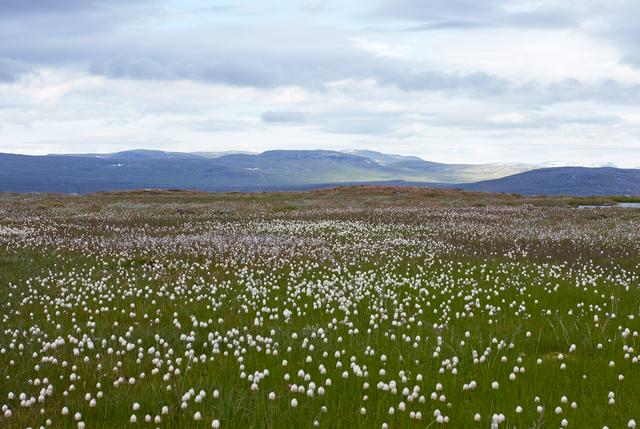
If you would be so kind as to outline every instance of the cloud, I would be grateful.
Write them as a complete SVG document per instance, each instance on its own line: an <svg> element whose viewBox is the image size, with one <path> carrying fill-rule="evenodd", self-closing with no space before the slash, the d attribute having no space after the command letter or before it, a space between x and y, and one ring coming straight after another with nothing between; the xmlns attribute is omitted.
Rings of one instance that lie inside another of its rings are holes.
<svg viewBox="0 0 640 429"><path fill-rule="evenodd" d="M324 132L335 134L372 135L379 135L392 134L398 123L402 121L401 115L391 112L349 111L341 111L318 112L314 113L312 121L308 113L297 111L266 111L261 116L262 121L267 123L282 124L308 124L318 128Z"/></svg>
<svg viewBox="0 0 640 429"><path fill-rule="evenodd" d="M20 61L4 58L0 58L0 82L13 82L19 79L23 75L31 71L28 65Z"/></svg>
<svg viewBox="0 0 640 429"><path fill-rule="evenodd" d="M42 14L55 13L55 14L106 8L116 5L125 5L130 2L127 0L2 0L0 3L0 14L7 16L8 15ZM139 3L150 3L150 0L135 0Z"/></svg>
<svg viewBox="0 0 640 429"><path fill-rule="evenodd" d="M547 104L552 103L562 103L580 100L589 100L612 104L637 104L640 96L640 84L625 84L610 79L594 82L584 82L574 79L563 79L563 80L552 82L548 84L540 84L536 82L532 82L522 85L517 91L520 98L527 99L531 102L538 102Z"/></svg>
<svg viewBox="0 0 640 429"><path fill-rule="evenodd" d="M469 128L484 129L558 129L568 126L573 127L575 126L583 128L592 127L598 128L615 126L623 123L623 118L615 115L581 114L573 114L568 112L540 114L531 112L526 114L514 112L491 114L483 120L476 121L468 119L457 125ZM453 124L449 124L445 126L450 126Z"/></svg>
<svg viewBox="0 0 640 429"><path fill-rule="evenodd" d="M499 11L499 1L495 0L476 1L472 0L386 0L381 3L377 12L388 16L390 15L416 21L454 20L463 17L475 17L482 19L495 14Z"/></svg>
<svg viewBox="0 0 640 429"><path fill-rule="evenodd" d="M305 123L307 120L305 113L296 111L265 111L261 116L262 122L275 123Z"/></svg>
<svg viewBox="0 0 640 429"><path fill-rule="evenodd" d="M446 91L473 96L478 95L486 96L502 94L509 88L509 81L490 74L482 72L478 72L466 74L456 73L445 73L437 70L415 71L400 70L384 71L377 76L378 83L385 85L391 85L406 91Z"/></svg>
<svg viewBox="0 0 640 429"><path fill-rule="evenodd" d="M488 122L495 124L500 124L515 125L524 123L526 119L524 115L516 112L508 113L495 114L488 117Z"/></svg>
<svg viewBox="0 0 640 429"><path fill-rule="evenodd" d="M10 14L48 13L53 12L62 12L72 10L82 9L95 6L95 2L79 0L33 0L29 1L19 0L3 0L0 4L0 13L5 15Z"/></svg>
<svg viewBox="0 0 640 429"><path fill-rule="evenodd" d="M302 6L302 11L312 14L317 14L325 11L331 7L331 0L304 0Z"/></svg>
<svg viewBox="0 0 640 429"><path fill-rule="evenodd" d="M386 122L382 122L374 120L361 118L363 119L341 120L333 122L322 127L323 132L338 134L371 135L386 135L391 133L394 129L393 124Z"/></svg>
<svg viewBox="0 0 640 429"><path fill-rule="evenodd" d="M404 58L388 43L317 25L303 23L284 26L260 23L247 27L240 24L231 24L176 27L162 25L163 14L151 15L151 21L139 24L136 20L144 16L143 11L122 1L108 2L118 7L100 9L95 2L86 3L72 0L62 0L63 6L74 12L53 17L41 16L40 10L52 10L54 2L40 1L30 9L22 5L24 16L9 18L0 16L0 58L5 57L31 68L71 67L116 79L159 80L190 80L243 87L268 88L298 86L318 91L326 90L327 83L348 79L360 80L373 79L384 85L391 85L407 90L433 90L460 89L479 94L495 91L502 84L483 72L464 74L425 69L410 58Z"/></svg>
<svg viewBox="0 0 640 429"><path fill-rule="evenodd" d="M632 113L624 116L626 117L624 118L628 123L636 126L640 126L640 113Z"/></svg>
<svg viewBox="0 0 640 429"><path fill-rule="evenodd" d="M249 0L202 8L206 1L149 0L132 2L127 0L0 0L0 146L45 141L52 135L61 140L108 142L121 140L145 147L170 135L172 145L197 145L201 149L258 149L331 145L335 148L354 146L354 140L384 148L390 140L410 153L439 153L443 160L472 162L493 157L497 139L531 147L545 142L569 148L576 142L600 148L614 141L637 149L638 126L637 107L640 96L640 31L635 22L640 13L640 3L623 0L600 2L593 0L381 0L374 2L341 2L322 0L270 3ZM528 156L518 148L513 156Z"/></svg>
<svg viewBox="0 0 640 429"><path fill-rule="evenodd" d="M438 21L415 25L405 28L404 32L405 31L420 31L443 30L463 30L483 28L487 25L481 22L471 21L466 21L446 20L444 21Z"/></svg>
<svg viewBox="0 0 640 429"><path fill-rule="evenodd" d="M588 11L590 16L597 16L600 24L589 29L592 34L598 37L601 37L613 43L621 49L622 55L622 60L635 68L640 69L640 27L638 24L638 18L640 15L640 2L635 1L615 0L604 3L597 2L593 3Z"/></svg>
<svg viewBox="0 0 640 429"><path fill-rule="evenodd" d="M54 1L38 0L28 7L17 1L3 4L7 11L22 10L24 17L0 18L0 77L4 81L14 80L30 70L49 67L71 67L115 79L178 81L184 80L263 89L296 86L315 91L328 91L331 82L350 80L372 80L382 87L391 87L410 92L438 92L460 97L503 99L507 102L546 104L580 99L604 101L611 103L632 103L640 91L635 85L615 82L583 82L569 78L552 82L525 81L483 70L463 70L439 69L437 62L426 62L400 52L394 46L403 45L308 23L283 26L260 22L250 26L226 23L221 25L169 26L163 24L163 19L171 19L158 11L158 6L148 2L133 5L123 0L110 0L107 7L97 1L61 0L60 6L74 12L53 17L42 17L40 11L54 9ZM458 0L429 0L425 3L417 0L384 2L383 8L393 16L410 18L422 25L442 25L446 27L475 26L505 22L524 28L537 20L559 24L567 13L557 2L540 2L526 9L515 7L513 2ZM150 21L138 22L151 9Z"/></svg>
<svg viewBox="0 0 640 429"><path fill-rule="evenodd" d="M454 29L474 29L488 27L553 28L567 28L574 27L578 24L570 10L562 6L562 2L534 2L495 0L384 0L378 9L376 14L387 17L391 16L408 21L423 23L406 29L414 31Z"/></svg>
<svg viewBox="0 0 640 429"><path fill-rule="evenodd" d="M373 56L377 57L400 58L404 57L397 50L385 43L378 42L374 42L364 38L360 37L352 37L348 39L353 43L356 48L361 49L372 54Z"/></svg>

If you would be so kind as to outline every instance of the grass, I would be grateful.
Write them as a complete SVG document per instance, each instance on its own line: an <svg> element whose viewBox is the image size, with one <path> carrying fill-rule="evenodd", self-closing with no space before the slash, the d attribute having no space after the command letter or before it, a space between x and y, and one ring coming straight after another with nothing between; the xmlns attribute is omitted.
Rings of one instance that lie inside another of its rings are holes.
<svg viewBox="0 0 640 429"><path fill-rule="evenodd" d="M603 218L593 211L572 209L583 201L566 198L530 198L426 189L354 187L300 193L208 194L175 191L131 192L70 197L55 195L2 195L0 208L0 256L1 324L0 342L0 426L7 427L126 427L205 428L215 420L230 428L331 427L489 427L494 415L505 415L500 427L626 427L631 419L639 420L638 321L640 314L640 210L611 208Z"/></svg>

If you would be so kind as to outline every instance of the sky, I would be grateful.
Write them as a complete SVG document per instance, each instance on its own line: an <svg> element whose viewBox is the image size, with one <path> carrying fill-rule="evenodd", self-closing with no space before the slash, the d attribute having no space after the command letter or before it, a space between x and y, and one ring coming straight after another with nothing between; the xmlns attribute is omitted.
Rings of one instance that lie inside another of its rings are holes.
<svg viewBox="0 0 640 429"><path fill-rule="evenodd" d="M119 151L138 148L178 151L261 151L273 149L365 149L416 156L432 161L456 163L536 163L640 167L640 2L635 0L261 0L251 1L153 0L0 0L0 152L33 154Z"/></svg>

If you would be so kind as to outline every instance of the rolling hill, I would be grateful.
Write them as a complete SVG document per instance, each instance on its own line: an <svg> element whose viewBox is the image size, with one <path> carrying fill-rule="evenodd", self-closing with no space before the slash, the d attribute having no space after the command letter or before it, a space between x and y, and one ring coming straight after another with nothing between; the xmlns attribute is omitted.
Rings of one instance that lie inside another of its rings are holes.
<svg viewBox="0 0 640 429"><path fill-rule="evenodd" d="M581 167L556 167L554 168L543 168L512 175L503 178L462 185L460 187L467 190L486 192L513 193L527 195L574 195L578 196L607 195L640 195L640 169L623 169L608 167L593 168Z"/></svg>
<svg viewBox="0 0 640 429"><path fill-rule="evenodd" d="M273 150L257 154L235 153L184 153L147 150L134 150L116 153L96 154L29 156L0 153L0 190L24 192L87 192L139 188L182 188L208 190L255 190L286 189L336 183L399 180L418 182L461 183L501 177L532 168L524 165L454 165L429 162L416 157L406 157L367 151L355 153L320 150Z"/></svg>
<svg viewBox="0 0 640 429"><path fill-rule="evenodd" d="M153 150L133 150L115 153L31 156L11 154L0 154L0 191L17 192L40 192L83 193L101 191L154 188L169 189L195 189L207 191L257 191L303 189L350 184L382 183L454 188L477 191L551 195L566 194L577 195L640 194L640 170L625 170L613 168L596 168L564 167L536 169L534 165L512 164L446 164L427 161L417 157L387 154L366 150L331 151L325 150L272 150L257 154L209 152L192 153L168 152Z"/></svg>

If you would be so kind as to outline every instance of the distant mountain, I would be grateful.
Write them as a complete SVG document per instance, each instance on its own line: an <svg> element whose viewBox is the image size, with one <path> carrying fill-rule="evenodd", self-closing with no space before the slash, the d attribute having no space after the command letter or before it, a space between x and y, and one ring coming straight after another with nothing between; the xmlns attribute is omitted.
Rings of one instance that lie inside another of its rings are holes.
<svg viewBox="0 0 640 429"><path fill-rule="evenodd" d="M46 156L53 157L60 156L94 158L118 160L123 161L155 160L160 159L170 160L181 159L191 159L200 158L200 155L190 153L174 152L170 152L155 150L137 149L118 152L102 154L95 153L79 154L70 154L58 155L52 154Z"/></svg>
<svg viewBox="0 0 640 429"><path fill-rule="evenodd" d="M110 153L63 154L62 156L83 157L87 157L107 159L128 160L172 159L191 159L216 158L227 155L236 154L244 154L251 155L256 153L241 151L200 152L172 152L156 150L140 149L135 149L120 152ZM49 156L59 156L61 155L51 154Z"/></svg>
<svg viewBox="0 0 640 429"><path fill-rule="evenodd" d="M132 150L114 153L32 156L8 154L0 154L0 191L29 192L88 192L151 188L195 189L209 191L245 191L306 189L343 184L388 183L421 186L455 187L472 190L529 194L637 194L640 183L637 170L623 170L612 168L583 169L579 168L548 168L535 170L533 165L489 164L476 165L434 163L415 157L385 154L366 150L333 151L323 150L271 150L259 154L202 152L198 153L186 153L149 150Z"/></svg>
<svg viewBox="0 0 640 429"><path fill-rule="evenodd" d="M397 162L410 160L419 161L423 161L422 159L416 156L407 156L392 154L386 154L374 151L369 150L351 149L347 149L340 152L353 155L360 156L367 158L379 163L393 163Z"/></svg>
<svg viewBox="0 0 640 429"><path fill-rule="evenodd" d="M192 152L191 154L206 158L217 158L222 156L236 154L254 155L258 154L256 152L244 151L218 151L216 152Z"/></svg>
<svg viewBox="0 0 640 429"><path fill-rule="evenodd" d="M36 191L67 192L86 192L138 188L183 188L207 190L235 190L288 189L296 187L338 183L401 180L417 182L461 183L496 178L533 168L528 166L444 164L425 161L419 158L384 154L372 151L274 150L257 154L235 153L186 153L149 150L132 150L105 154L80 154L33 156L0 154L0 190L25 192Z"/></svg>
<svg viewBox="0 0 640 429"><path fill-rule="evenodd" d="M538 169L517 174L502 178L461 185L462 189L486 192L514 193L526 195L568 195L581 196L604 195L640 195L640 169L623 169L607 167L594 168L580 167L556 167Z"/></svg>

